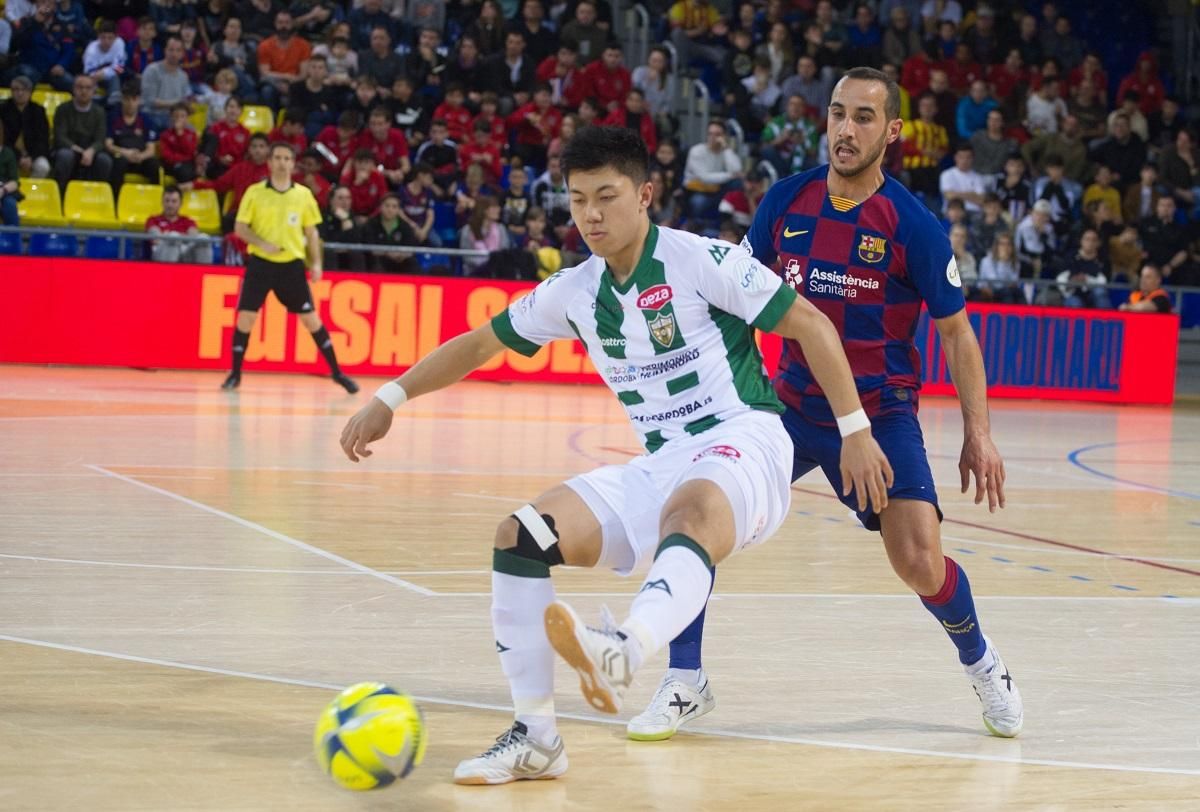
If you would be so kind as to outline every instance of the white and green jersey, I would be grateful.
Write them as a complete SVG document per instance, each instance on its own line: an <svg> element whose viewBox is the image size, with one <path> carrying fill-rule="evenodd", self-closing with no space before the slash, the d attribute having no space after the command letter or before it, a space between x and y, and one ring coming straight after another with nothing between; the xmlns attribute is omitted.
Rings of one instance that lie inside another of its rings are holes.
<svg viewBox="0 0 1200 812"><path fill-rule="evenodd" d="M649 453L675 438L697 434L749 410L784 411L773 390L754 339L754 327L770 332L795 300L794 290L740 247L677 230L651 225L642 254L631 277L618 286L604 259L593 256L581 264L556 273L492 320L493 329L505 345L525 355L534 355L545 342L578 336L597 370L617 396Z"/></svg>

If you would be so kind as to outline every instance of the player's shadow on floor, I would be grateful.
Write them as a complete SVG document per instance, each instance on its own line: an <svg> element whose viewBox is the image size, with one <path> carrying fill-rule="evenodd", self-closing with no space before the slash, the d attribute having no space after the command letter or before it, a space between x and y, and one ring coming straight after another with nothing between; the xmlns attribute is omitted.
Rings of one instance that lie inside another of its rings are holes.
<svg viewBox="0 0 1200 812"><path fill-rule="evenodd" d="M750 737L767 736L803 739L816 739L840 736L887 733L892 732L929 734L988 735L982 725L975 726L932 723L881 717L869 717L838 722L781 724L775 723L765 725L721 726L714 720L712 726L698 725L688 731L699 734L710 732L717 735L728 733Z"/></svg>

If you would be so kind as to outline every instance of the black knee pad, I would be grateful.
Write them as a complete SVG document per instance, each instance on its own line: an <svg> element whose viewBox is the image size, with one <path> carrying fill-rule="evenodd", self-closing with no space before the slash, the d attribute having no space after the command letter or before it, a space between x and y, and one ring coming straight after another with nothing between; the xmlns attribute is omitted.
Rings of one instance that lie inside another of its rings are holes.
<svg viewBox="0 0 1200 812"><path fill-rule="evenodd" d="M553 517L548 514L540 514L529 504L511 514L518 524L517 545L510 551L516 555L544 563L548 566L562 565L564 561L558 542L558 538Z"/></svg>

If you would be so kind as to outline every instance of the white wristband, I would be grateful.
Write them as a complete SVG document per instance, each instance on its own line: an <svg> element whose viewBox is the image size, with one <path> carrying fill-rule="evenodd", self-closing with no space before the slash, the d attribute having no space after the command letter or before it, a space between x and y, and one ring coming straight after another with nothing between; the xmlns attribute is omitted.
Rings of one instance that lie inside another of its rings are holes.
<svg viewBox="0 0 1200 812"><path fill-rule="evenodd" d="M859 431L870 428L871 424L864 409L860 409L847 415L836 418L837 423L841 437L844 438Z"/></svg>
<svg viewBox="0 0 1200 812"><path fill-rule="evenodd" d="M389 381L378 388L374 395L377 398L394 411L407 401L408 397L406 392L403 387L394 381Z"/></svg>

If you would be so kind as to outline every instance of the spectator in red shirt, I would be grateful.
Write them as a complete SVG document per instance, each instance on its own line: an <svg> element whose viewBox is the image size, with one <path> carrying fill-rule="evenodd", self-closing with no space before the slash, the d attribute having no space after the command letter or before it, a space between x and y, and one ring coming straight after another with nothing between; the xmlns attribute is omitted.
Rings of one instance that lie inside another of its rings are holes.
<svg viewBox="0 0 1200 812"><path fill-rule="evenodd" d="M194 189L213 188L222 199L227 193L232 192L233 198L227 214L222 217L225 232L231 231L238 207L247 188L257 182L261 182L270 176L270 169L267 162L270 149L267 136L261 132L251 136L247 156L233 164L228 170L215 180L200 179L195 182ZM181 184L186 190L187 185Z"/></svg>
<svg viewBox="0 0 1200 812"><path fill-rule="evenodd" d="M646 109L644 93L639 88L632 88L627 93L624 106L615 111L603 120L602 125L629 128L640 134L647 147L648 153L653 154L657 147L657 133L653 118Z"/></svg>
<svg viewBox="0 0 1200 812"><path fill-rule="evenodd" d="M547 83L551 88L553 104L575 109L586 95L587 84L578 65L578 48L573 42L565 41L560 44L556 55L547 56L537 67L535 77L537 81Z"/></svg>
<svg viewBox="0 0 1200 812"><path fill-rule="evenodd" d="M548 85L541 83L536 86L534 93L533 100L517 108L507 119L508 126L516 131L516 143L514 147L514 154L527 164L532 164L540 167L545 165L548 144L556 137L562 121L562 112L551 105L551 92Z"/></svg>
<svg viewBox="0 0 1200 812"><path fill-rule="evenodd" d="M297 154L301 154L308 149L308 139L305 132L307 117L304 111L292 108L288 108L285 112L282 123L271 131L268 137L271 143L281 142L291 144L295 150Z"/></svg>
<svg viewBox="0 0 1200 812"><path fill-rule="evenodd" d="M583 69L582 74L587 91L584 95L597 99L608 114L621 108L632 85L631 74L624 66L621 45L611 41L605 48L601 59L590 63Z"/></svg>
<svg viewBox="0 0 1200 812"><path fill-rule="evenodd" d="M1068 76L1068 89L1071 95L1075 95L1078 88L1085 83L1091 84L1101 105L1107 109L1108 78L1099 55L1095 52L1088 52L1080 65L1072 69Z"/></svg>
<svg viewBox="0 0 1200 812"><path fill-rule="evenodd" d="M1018 99L1023 99L1026 95L1023 89L1028 87L1030 80L1029 74L1024 66L1021 51L1017 48L1012 48L1008 52L1003 63L992 66L989 71L988 79L992 86L992 96L1003 104L1011 98ZM1006 114L1006 118L1015 117Z"/></svg>
<svg viewBox="0 0 1200 812"><path fill-rule="evenodd" d="M446 87L445 99L435 110L433 115L434 119L442 119L446 121L450 139L458 145L466 144L469 139L472 114L464 105L465 95L462 85L452 83Z"/></svg>
<svg viewBox="0 0 1200 812"><path fill-rule="evenodd" d="M973 58L969 47L966 43L958 42L954 57L941 63L942 69L946 71L952 91L961 96L966 94L974 81L984 77L984 69Z"/></svg>
<svg viewBox="0 0 1200 812"><path fill-rule="evenodd" d="M350 189L352 201L351 209L357 223L361 226L375 213L384 197L388 194L388 184L382 173L376 169L375 157L370 149L360 148L354 152L352 162L342 176L342 183Z"/></svg>
<svg viewBox="0 0 1200 812"><path fill-rule="evenodd" d="M486 181L493 184L499 182L502 172L501 158L499 150L491 140L491 132L489 124L484 121L477 121L474 127L473 139L469 142L463 143L459 148L459 159L460 169L465 173L468 167L473 164L478 164L483 168Z"/></svg>
<svg viewBox="0 0 1200 812"><path fill-rule="evenodd" d="M308 150L302 154L297 165L297 170L293 177L294 181L309 188L315 197L319 207L323 212L327 208L332 185L321 173L323 158L314 150Z"/></svg>
<svg viewBox="0 0 1200 812"><path fill-rule="evenodd" d="M223 119L208 127L203 140L202 150L211 156L207 174L211 178L217 178L236 162L244 157L248 148L251 134L239 121L243 106L237 97L231 97L226 101Z"/></svg>
<svg viewBox="0 0 1200 812"><path fill-rule="evenodd" d="M369 150L374 156L384 176L390 185L395 186L402 183L410 168L410 162L408 144L401 131L391 126L391 115L387 108L380 106L371 111L368 122L368 128L360 134L357 148Z"/></svg>
<svg viewBox="0 0 1200 812"><path fill-rule="evenodd" d="M281 97L286 94L291 83L299 80L301 65L311 56L311 45L304 38L295 35L293 17L287 10L280 10L275 16L275 34L259 43L257 50L257 63L261 77L259 88L263 101L273 108L278 108Z"/></svg>
<svg viewBox="0 0 1200 812"><path fill-rule="evenodd" d="M930 49L927 47L908 58L902 65L900 84L907 90L912 98L916 98L928 89L930 73L934 68L935 64L930 54Z"/></svg>
<svg viewBox="0 0 1200 812"><path fill-rule="evenodd" d="M340 114L337 125L325 127L318 135L314 146L326 160L327 166L325 173L331 179L337 179L348 164L358 144L361 119L355 111L347 110Z"/></svg>
<svg viewBox="0 0 1200 812"><path fill-rule="evenodd" d="M182 195L179 186L171 185L164 189L162 195L162 213L148 218L145 223L145 232L152 234L164 234L200 237L201 233L196 222L180 214ZM162 240L155 240L150 243L152 261L167 263L190 263L201 264L209 262L213 258L206 241Z"/></svg>
<svg viewBox="0 0 1200 812"><path fill-rule="evenodd" d="M1140 112L1147 116L1161 109L1166 90L1157 74L1155 61L1152 55L1145 53L1140 56L1134 72L1126 76L1119 85L1117 96L1117 106L1121 105L1128 92L1135 91L1138 95Z"/></svg>
<svg viewBox="0 0 1200 812"><path fill-rule="evenodd" d="M494 93L488 91L481 94L480 113L472 120L471 127L473 128L481 121L488 123L490 134L490 139L500 151L502 155L507 151L508 143L508 128L504 117L498 114L498 99Z"/></svg>
<svg viewBox="0 0 1200 812"><path fill-rule="evenodd" d="M188 105L179 102L170 109L170 127L160 135L159 144L160 157L166 172L174 177L180 184L189 182L197 178L198 138L196 132L190 125Z"/></svg>

